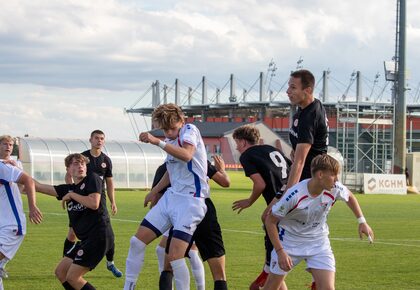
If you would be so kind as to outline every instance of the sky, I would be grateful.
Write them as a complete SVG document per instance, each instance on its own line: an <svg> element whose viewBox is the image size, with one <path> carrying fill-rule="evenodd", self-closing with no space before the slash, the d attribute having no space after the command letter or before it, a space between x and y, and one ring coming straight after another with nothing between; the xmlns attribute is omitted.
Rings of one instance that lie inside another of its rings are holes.
<svg viewBox="0 0 420 290"><path fill-rule="evenodd" d="M364 96L376 98L383 89L385 95L390 95L390 87L385 86L383 61L392 59L395 49L396 0L349 1L317 0L288 1L284 0L213 0L209 1L185 0L144 1L132 0L16 0L3 2L0 11L0 100L2 104L0 133L21 136L27 134L32 137L87 138L93 129L102 129L110 140L136 140L137 132L149 129L150 123L147 118L136 116L134 128L124 108L151 106L151 94L145 94L155 80L172 87L175 79L179 79L185 92L187 87L197 88L203 75L208 79L210 89L223 88L232 73L237 79L237 90L250 89L261 71L266 73L271 60L276 66L275 75L266 74L272 91L281 90L279 96L283 96L290 71L296 69L298 60L302 60L301 66L312 71L318 81L326 69L330 71L330 89L333 100L343 95L354 71L362 72ZM409 72L407 101L414 101L420 82L420 54L416 53L420 45L420 1L407 0L407 47L406 66ZM356 89L351 86L348 96ZM373 82L379 72L378 82Z"/></svg>

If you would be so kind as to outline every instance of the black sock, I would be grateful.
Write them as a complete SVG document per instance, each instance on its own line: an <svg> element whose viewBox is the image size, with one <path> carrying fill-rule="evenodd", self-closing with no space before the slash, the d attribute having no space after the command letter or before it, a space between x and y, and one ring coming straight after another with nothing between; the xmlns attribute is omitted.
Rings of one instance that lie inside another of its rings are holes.
<svg viewBox="0 0 420 290"><path fill-rule="evenodd" d="M216 280L218 281L214 281L214 290L226 290L228 289L227 284L228 283L224 280Z"/></svg>
<svg viewBox="0 0 420 290"><path fill-rule="evenodd" d="M63 284L62 282L62 287L63 285L64 289L69 290L74 290L74 289L66 280Z"/></svg>
<svg viewBox="0 0 420 290"><path fill-rule="evenodd" d="M63 257L64 257L66 253L70 251L70 249L74 246L76 242L73 242L69 240L66 238L64 243L63 252Z"/></svg>
<svg viewBox="0 0 420 290"><path fill-rule="evenodd" d="M108 262L112 262L114 261L114 257L115 249L114 244L108 251L106 254L106 259Z"/></svg>
<svg viewBox="0 0 420 290"><path fill-rule="evenodd" d="M86 282L86 284L80 289L83 290L95 290L97 289L88 282Z"/></svg>
<svg viewBox="0 0 420 290"><path fill-rule="evenodd" d="M159 283L159 290L170 290L172 289L172 285L173 273L170 271L162 271L160 276Z"/></svg>

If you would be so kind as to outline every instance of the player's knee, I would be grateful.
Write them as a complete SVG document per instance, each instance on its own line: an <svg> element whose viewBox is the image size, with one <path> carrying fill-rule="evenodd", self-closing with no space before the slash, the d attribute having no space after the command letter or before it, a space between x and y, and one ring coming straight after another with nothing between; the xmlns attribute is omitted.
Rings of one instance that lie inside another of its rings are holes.
<svg viewBox="0 0 420 290"><path fill-rule="evenodd" d="M59 267L56 267L54 272L55 274L55 275L59 281L63 283L64 281L65 283L67 274L62 267L58 266Z"/></svg>
<svg viewBox="0 0 420 290"><path fill-rule="evenodd" d="M138 254L145 250L146 244L140 240L135 236L132 236L130 240L130 249L131 249L133 253Z"/></svg>

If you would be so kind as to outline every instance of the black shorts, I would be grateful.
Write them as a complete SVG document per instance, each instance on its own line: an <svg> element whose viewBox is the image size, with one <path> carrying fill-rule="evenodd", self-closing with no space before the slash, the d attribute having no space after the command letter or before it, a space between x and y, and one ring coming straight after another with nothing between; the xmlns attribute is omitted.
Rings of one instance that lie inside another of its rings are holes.
<svg viewBox="0 0 420 290"><path fill-rule="evenodd" d="M210 198L206 198L205 201L207 207L207 211L204 218L201 222L197 227L196 231L194 232L193 237L189 246L187 249L185 256L188 257L188 253L191 247L193 242L195 242L198 249L203 262L211 258L215 258L220 257L225 255L225 251L220 224L218 223L216 210L214 205ZM168 253L170 244L172 237L172 227L171 229L168 238L166 246L166 253Z"/></svg>
<svg viewBox="0 0 420 290"><path fill-rule="evenodd" d="M73 260L73 263L85 267L90 268L91 271L96 267L114 243L114 237L112 232L112 228L108 224L108 226L99 228L91 232L87 238L77 242L74 247L64 254L65 256Z"/></svg>
<svg viewBox="0 0 420 290"><path fill-rule="evenodd" d="M205 217L197 227L196 231L193 235L193 239L200 253L201 257L204 261L211 258L216 258L225 255L225 251L220 224L218 222L216 209L211 199L206 197L205 202L207 207L207 211Z"/></svg>

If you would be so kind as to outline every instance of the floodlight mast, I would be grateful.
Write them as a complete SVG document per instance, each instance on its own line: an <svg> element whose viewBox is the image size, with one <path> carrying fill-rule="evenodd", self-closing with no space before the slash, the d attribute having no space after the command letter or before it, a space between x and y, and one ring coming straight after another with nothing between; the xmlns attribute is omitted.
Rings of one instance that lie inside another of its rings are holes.
<svg viewBox="0 0 420 290"><path fill-rule="evenodd" d="M400 174L404 173L406 165L406 146L407 148L406 139L406 98L405 94L406 88L406 58L405 54L406 46L406 0L397 0L397 19L396 38L396 69L395 71L396 75L394 83L394 114L395 118L394 129L394 154L393 173Z"/></svg>

